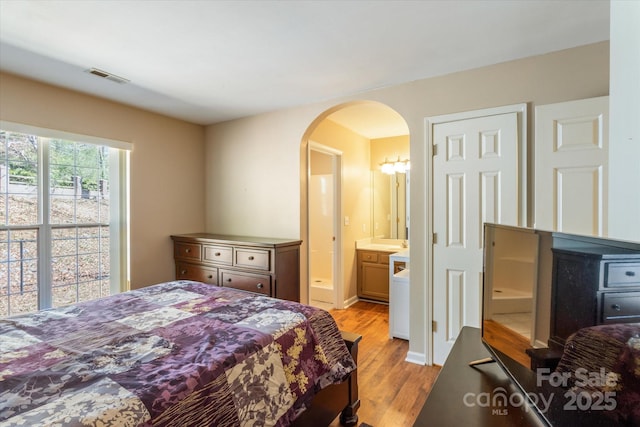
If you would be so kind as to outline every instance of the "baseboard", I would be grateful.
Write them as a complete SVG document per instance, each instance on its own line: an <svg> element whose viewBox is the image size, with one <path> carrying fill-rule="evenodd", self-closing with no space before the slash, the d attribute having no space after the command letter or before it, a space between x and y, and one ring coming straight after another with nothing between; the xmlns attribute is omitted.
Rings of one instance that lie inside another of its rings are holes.
<svg viewBox="0 0 640 427"><path fill-rule="evenodd" d="M548 347L548 345L542 341L538 340L535 340L534 343L534 348L544 348Z"/></svg>
<svg viewBox="0 0 640 427"><path fill-rule="evenodd" d="M405 360L405 361L423 366L427 364L427 359L425 354L416 352L409 351Z"/></svg>
<svg viewBox="0 0 640 427"><path fill-rule="evenodd" d="M353 305L357 302L359 301L359 300L357 296L354 296L344 301L344 307L345 309Z"/></svg>

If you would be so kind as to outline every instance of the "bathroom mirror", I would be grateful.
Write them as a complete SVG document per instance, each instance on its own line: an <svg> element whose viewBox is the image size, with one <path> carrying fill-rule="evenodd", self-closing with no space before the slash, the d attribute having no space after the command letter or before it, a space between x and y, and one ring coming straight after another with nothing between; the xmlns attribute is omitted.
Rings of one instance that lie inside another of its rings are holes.
<svg viewBox="0 0 640 427"><path fill-rule="evenodd" d="M371 229L372 237L386 239L397 239L408 240L408 175L404 173L386 174L379 170L373 170L371 173L372 214Z"/></svg>
<svg viewBox="0 0 640 427"><path fill-rule="evenodd" d="M408 214L409 176L408 172L409 162L409 135L400 135L370 140L371 199L371 237L381 239L393 239L408 240L408 231L409 223ZM390 167L389 173L383 173L382 168Z"/></svg>

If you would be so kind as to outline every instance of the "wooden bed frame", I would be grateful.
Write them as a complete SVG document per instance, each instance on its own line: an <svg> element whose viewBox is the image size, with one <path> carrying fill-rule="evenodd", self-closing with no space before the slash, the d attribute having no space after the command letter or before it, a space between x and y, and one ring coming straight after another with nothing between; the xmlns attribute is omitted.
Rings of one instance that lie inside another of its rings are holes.
<svg viewBox="0 0 640 427"><path fill-rule="evenodd" d="M345 381L339 384L331 385L321 391L314 397L310 408L302 413L294 422L292 425L298 427L327 427L339 414L340 418L340 423L344 426L355 426L358 422L358 417L357 413L360 403L358 391L357 370L356 368ZM341 334L357 366L358 345L363 336L360 335L342 331Z"/></svg>

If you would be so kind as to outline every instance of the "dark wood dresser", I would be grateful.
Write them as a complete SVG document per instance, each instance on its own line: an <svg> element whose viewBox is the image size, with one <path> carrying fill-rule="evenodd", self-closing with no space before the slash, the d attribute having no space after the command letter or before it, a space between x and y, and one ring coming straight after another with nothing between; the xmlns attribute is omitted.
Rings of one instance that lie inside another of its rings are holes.
<svg viewBox="0 0 640 427"><path fill-rule="evenodd" d="M563 249L553 249L552 298L550 335L549 344L550 348L560 350L564 347L566 339L581 328L603 324L640 322L640 254L634 251L626 251L620 248L597 247L597 248Z"/></svg>
<svg viewBox="0 0 640 427"><path fill-rule="evenodd" d="M176 279L195 280L219 286L231 287L262 294L277 298L300 302L300 250L301 240L279 239L271 238L224 235L203 233L171 235L174 245L174 255L176 271Z"/></svg>

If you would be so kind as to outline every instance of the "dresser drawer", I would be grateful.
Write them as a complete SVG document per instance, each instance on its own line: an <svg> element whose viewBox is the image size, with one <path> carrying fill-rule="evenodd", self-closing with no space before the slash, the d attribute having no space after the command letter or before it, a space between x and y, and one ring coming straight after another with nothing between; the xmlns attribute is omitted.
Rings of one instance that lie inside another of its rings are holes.
<svg viewBox="0 0 640 427"><path fill-rule="evenodd" d="M376 263L378 262L378 252L370 251L360 251L359 254L359 260L362 261ZM388 258L387 261L388 263Z"/></svg>
<svg viewBox="0 0 640 427"><path fill-rule="evenodd" d="M213 262L230 265L232 264L233 254L233 250L231 247L217 246L208 246L206 245L202 247L204 251L203 256L203 260Z"/></svg>
<svg viewBox="0 0 640 427"><path fill-rule="evenodd" d="M608 263L606 269L606 278L605 287L632 286L640 286L640 263Z"/></svg>
<svg viewBox="0 0 640 427"><path fill-rule="evenodd" d="M174 246L174 257L176 258L194 261L201 261L201 245L194 243L188 243L176 242Z"/></svg>
<svg viewBox="0 0 640 427"><path fill-rule="evenodd" d="M272 297L294 301L300 301L300 240L279 239L245 236L231 236L208 233L171 235L174 245L174 255L176 279L192 280L240 289L254 292Z"/></svg>
<svg viewBox="0 0 640 427"><path fill-rule="evenodd" d="M235 248L235 260L234 265L238 267L242 267L269 271L271 266L270 257L271 252L268 250L257 250L251 249Z"/></svg>
<svg viewBox="0 0 640 427"><path fill-rule="evenodd" d="M264 275L247 273L225 270L220 270L220 282L221 286L230 287L262 294L269 296L271 293L271 275Z"/></svg>
<svg viewBox="0 0 640 427"><path fill-rule="evenodd" d="M618 323L622 320L632 322L636 322L640 321L640 292L616 292L614 293L607 293L603 294L603 317L603 323Z"/></svg>
<svg viewBox="0 0 640 427"><path fill-rule="evenodd" d="M191 280L198 281L214 285L218 285L218 269L214 267L206 267L185 263L176 263L176 278L179 280Z"/></svg>

